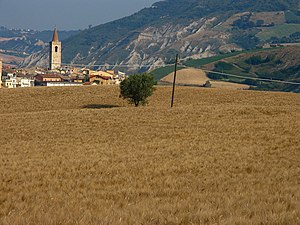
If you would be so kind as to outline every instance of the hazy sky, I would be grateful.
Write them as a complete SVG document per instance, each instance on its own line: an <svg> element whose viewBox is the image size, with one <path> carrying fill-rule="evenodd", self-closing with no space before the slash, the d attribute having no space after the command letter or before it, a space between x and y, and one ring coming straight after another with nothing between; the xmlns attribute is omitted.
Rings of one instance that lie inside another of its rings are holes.
<svg viewBox="0 0 300 225"><path fill-rule="evenodd" d="M138 11L144 7L148 7L159 0L0 0L0 26L5 26L11 28L15 28L36 29L40 30L51 29L56 25L61 30L80 29L88 27L90 25L94 26L126 16Z"/></svg>

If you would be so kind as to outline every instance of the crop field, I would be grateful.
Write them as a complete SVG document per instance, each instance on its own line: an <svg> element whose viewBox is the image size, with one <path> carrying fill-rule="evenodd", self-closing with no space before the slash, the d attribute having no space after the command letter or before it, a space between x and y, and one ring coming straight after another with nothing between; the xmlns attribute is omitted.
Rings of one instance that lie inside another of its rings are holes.
<svg viewBox="0 0 300 225"><path fill-rule="evenodd" d="M276 37L280 38L291 35L292 34L300 31L300 24L283 24L281 25L276 25L273 27L265 28L255 36L259 37L258 38L264 41L265 41L271 38L272 37Z"/></svg>
<svg viewBox="0 0 300 225"><path fill-rule="evenodd" d="M205 58L199 59L193 59L183 62L183 66L179 65L177 68L178 71L184 69L185 67L189 67L200 68L209 65L218 61L234 57L238 57L241 55L243 56L244 54L260 52L268 52L277 51L281 49L284 49L284 47L279 47L275 48L268 48L260 49L246 50L238 52L228 53L223 54ZM151 75L154 76L155 80L159 80L163 78L174 71L174 66L172 65L173 66L168 66L157 68L150 72ZM293 44L296 45L298 44Z"/></svg>
<svg viewBox="0 0 300 225"><path fill-rule="evenodd" d="M228 90L184 87L176 87L174 107L169 108L171 87L158 87L147 106L135 108L119 97L118 87L100 86L82 87L0 89L0 136L0 225L51 225L146 224L222 224L229 225L236 224L267 225L300 224L300 94Z"/></svg>
<svg viewBox="0 0 300 225"><path fill-rule="evenodd" d="M176 84L180 85L199 86L203 85L207 82L205 81L210 81L211 87L214 88L221 88L239 90L244 90L249 89L249 86L247 85L229 82L211 80L207 77L206 73L202 70L193 68L186 68L178 71L177 74L176 80ZM174 72L159 80L163 82L163 84L167 84L171 85L173 82L174 76Z"/></svg>

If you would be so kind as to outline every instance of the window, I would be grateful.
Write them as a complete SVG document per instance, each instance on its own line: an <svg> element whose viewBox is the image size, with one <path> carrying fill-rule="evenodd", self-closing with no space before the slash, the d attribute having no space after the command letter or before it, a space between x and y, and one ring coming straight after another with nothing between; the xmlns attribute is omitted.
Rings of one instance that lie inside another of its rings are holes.
<svg viewBox="0 0 300 225"><path fill-rule="evenodd" d="M58 52L58 46L55 46L55 52Z"/></svg>

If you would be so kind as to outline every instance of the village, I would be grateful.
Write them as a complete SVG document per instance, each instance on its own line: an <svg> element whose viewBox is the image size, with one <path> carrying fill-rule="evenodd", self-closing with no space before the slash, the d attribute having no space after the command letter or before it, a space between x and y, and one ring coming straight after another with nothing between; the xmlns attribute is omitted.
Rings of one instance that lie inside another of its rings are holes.
<svg viewBox="0 0 300 225"><path fill-rule="evenodd" d="M80 67L69 65L62 66L61 42L59 41L57 29L55 28L53 33L53 37L50 43L49 56L49 68L25 68L17 69L4 66L0 58L0 88L15 88L22 87L45 86L70 86L93 85L118 85L126 78L126 74L118 70L103 68L95 70L90 69L85 66Z"/></svg>

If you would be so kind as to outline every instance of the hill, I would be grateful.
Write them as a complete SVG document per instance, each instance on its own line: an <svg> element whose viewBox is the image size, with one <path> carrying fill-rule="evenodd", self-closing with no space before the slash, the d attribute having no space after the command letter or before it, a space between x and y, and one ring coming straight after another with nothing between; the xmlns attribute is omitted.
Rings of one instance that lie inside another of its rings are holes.
<svg viewBox="0 0 300 225"><path fill-rule="evenodd" d="M178 85L189 86L201 86L205 85L205 84L208 80L212 88L221 88L239 90L244 90L249 89L249 85L234 83L230 82L216 81L209 79L204 71L199 69L189 68L184 68L186 69L182 69L177 72L176 80L176 84ZM160 80L160 84L164 84L164 85L173 83L174 75L174 71L161 79Z"/></svg>
<svg viewBox="0 0 300 225"><path fill-rule="evenodd" d="M281 42L287 39L291 42L300 42L296 31L300 31L299 1L295 0L284 1L280 0L255 0L251 1L241 0L236 1L228 0L224 1L218 0L209 1L203 0L164 0L156 3L130 16L85 30L69 38L63 42L63 62L68 63L76 63L94 65L108 64L113 65L129 65L128 72L144 71L174 61L175 54L179 53L182 59L197 59L216 55L220 53L246 49L252 49L265 43ZM278 37L274 32L277 28L282 31Z"/></svg>
<svg viewBox="0 0 300 225"><path fill-rule="evenodd" d="M53 30L49 30L41 31L26 29L11 29L1 26L0 27L0 53L2 53L1 57L5 63L15 66L20 65L24 58L34 53L36 53L48 47L48 44L51 39L53 34ZM60 31L60 39L64 40L68 38L73 35L77 34L80 31Z"/></svg>
<svg viewBox="0 0 300 225"><path fill-rule="evenodd" d="M223 59L207 65L202 68L205 69L232 74L240 75L252 78L269 78L269 79L300 83L300 46L294 46L292 47L282 48L259 52L246 53ZM265 82L248 79L231 77L215 74L207 74L210 78L219 80L228 81L245 84L253 86L252 89L261 90L287 91L300 93L300 85L283 84L271 82Z"/></svg>
<svg viewBox="0 0 300 225"><path fill-rule="evenodd" d="M158 87L148 106L137 108L130 106L120 98L117 87L90 86L86 87L60 88L0 89L0 136L0 224L7 224L141 224L267 224L297 224L300 216L299 159L300 98L298 94L177 87L175 95L175 108L169 109L171 87Z"/></svg>
<svg viewBox="0 0 300 225"><path fill-rule="evenodd" d="M300 63L300 47L296 45L287 46L287 47L268 48L243 51L224 54L220 54L216 56L200 59L182 61L179 67L179 71L186 67L199 68L206 71L212 71L229 74L237 75L243 77L249 77L247 78L240 78L206 72L210 80L230 82L252 86L251 89L261 90L276 91L300 92L299 85L283 84L271 82L265 82L252 80L258 78L267 78L269 79L300 83L299 67ZM173 72L175 66L164 67L158 68L150 72L157 80L159 80L164 77Z"/></svg>

